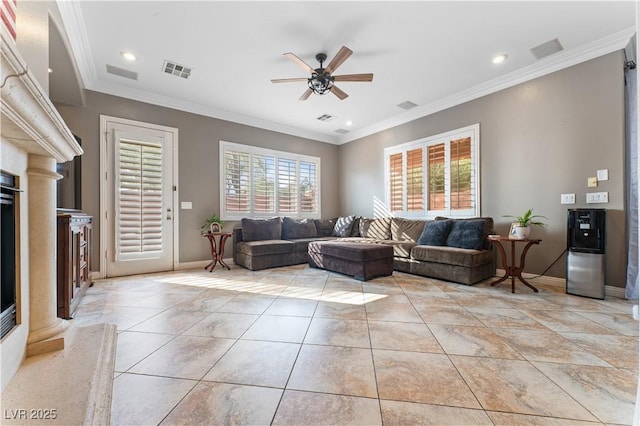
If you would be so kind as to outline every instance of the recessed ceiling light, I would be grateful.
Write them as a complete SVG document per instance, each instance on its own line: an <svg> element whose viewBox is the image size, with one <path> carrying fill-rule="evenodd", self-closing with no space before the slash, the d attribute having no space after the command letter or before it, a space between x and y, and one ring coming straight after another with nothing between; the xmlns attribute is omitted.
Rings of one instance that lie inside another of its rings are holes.
<svg viewBox="0 0 640 426"><path fill-rule="evenodd" d="M122 57L129 61L134 61L136 60L136 56L132 53L130 52L124 51L122 52L121 53Z"/></svg>
<svg viewBox="0 0 640 426"><path fill-rule="evenodd" d="M346 126L350 126L354 123L350 120L346 121Z"/></svg>
<svg viewBox="0 0 640 426"><path fill-rule="evenodd" d="M507 55L505 54L501 54L496 56L495 56L492 61L494 64L498 64L503 62L507 59Z"/></svg>

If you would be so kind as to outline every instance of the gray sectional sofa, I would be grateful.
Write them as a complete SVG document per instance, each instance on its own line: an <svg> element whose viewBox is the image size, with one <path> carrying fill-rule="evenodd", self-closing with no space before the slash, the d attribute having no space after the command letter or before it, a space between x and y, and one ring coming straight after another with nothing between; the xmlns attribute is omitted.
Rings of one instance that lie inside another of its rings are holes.
<svg viewBox="0 0 640 426"><path fill-rule="evenodd" d="M493 219L488 217L467 219L452 219L439 217L434 220L425 220L390 217L373 219L347 216L330 220L293 219L288 217L267 219L243 219L233 233L233 259L236 264L252 270L307 263L308 244L312 241L328 240L389 245L393 247L394 257L394 270L470 285L495 275L495 258L491 243L485 238L493 232Z"/></svg>

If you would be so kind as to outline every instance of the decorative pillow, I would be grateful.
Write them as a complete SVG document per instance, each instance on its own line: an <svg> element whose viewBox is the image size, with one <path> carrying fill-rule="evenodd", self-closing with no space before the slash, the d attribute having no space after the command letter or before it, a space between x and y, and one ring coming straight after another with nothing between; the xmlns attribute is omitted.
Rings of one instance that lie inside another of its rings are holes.
<svg viewBox="0 0 640 426"><path fill-rule="evenodd" d="M420 236L417 241L417 245L422 245L443 246L447 245L447 240L450 233L452 222L451 220L441 220L437 221L429 221L425 223L422 234Z"/></svg>
<svg viewBox="0 0 640 426"><path fill-rule="evenodd" d="M390 228L391 222L391 218L383 218L373 219L361 218L359 224L360 236L364 238L371 238L381 240L391 240L391 232Z"/></svg>
<svg viewBox="0 0 640 426"><path fill-rule="evenodd" d="M356 217L353 224L351 232L350 237L360 237L360 228L359 224L361 219L361 217Z"/></svg>
<svg viewBox="0 0 640 426"><path fill-rule="evenodd" d="M336 221L333 231L333 236L342 237L349 237L355 220L355 215L350 215L352 216L340 217Z"/></svg>
<svg viewBox="0 0 640 426"><path fill-rule="evenodd" d="M480 217L460 219L459 218L453 219L439 216L434 219L437 220L452 220L455 222L460 221L464 221L483 220L485 223L483 233L483 249L492 249L491 241L487 240L488 235L495 233L494 228L494 223L492 217Z"/></svg>
<svg viewBox="0 0 640 426"><path fill-rule="evenodd" d="M484 242L484 234L485 220L461 220L453 222L446 244L447 246L468 249L474 249L479 250L483 248Z"/></svg>
<svg viewBox="0 0 640 426"><path fill-rule="evenodd" d="M336 219L328 219L326 220L316 220L314 221L316 229L317 237L324 237L331 236L335 225Z"/></svg>
<svg viewBox="0 0 640 426"><path fill-rule="evenodd" d="M252 219L244 218L241 220L242 234L242 239L246 242L266 240L277 240L281 239L282 230L281 217L276 217L271 219Z"/></svg>
<svg viewBox="0 0 640 426"><path fill-rule="evenodd" d="M282 221L282 239L312 238L317 236L316 226L312 219L306 219L296 220L285 216Z"/></svg>

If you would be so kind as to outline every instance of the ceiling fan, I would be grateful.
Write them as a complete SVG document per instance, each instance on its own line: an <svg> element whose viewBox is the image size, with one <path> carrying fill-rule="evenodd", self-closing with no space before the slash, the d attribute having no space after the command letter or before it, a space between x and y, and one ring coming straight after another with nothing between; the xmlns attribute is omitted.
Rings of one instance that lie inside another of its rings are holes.
<svg viewBox="0 0 640 426"><path fill-rule="evenodd" d="M341 101L349 96L335 85L334 82L344 81L351 82L371 82L373 78L373 73L359 74L337 75L333 76L332 73L354 52L345 46L342 46L336 55L324 69L323 64L327 60L327 55L323 53L318 53L315 57L320 64L319 68L314 69L293 53L284 53L284 56L300 66L311 74L311 78L296 78L272 79L271 83L278 83L307 81L308 88L298 100L304 101L313 93L323 95L330 92L337 96Z"/></svg>

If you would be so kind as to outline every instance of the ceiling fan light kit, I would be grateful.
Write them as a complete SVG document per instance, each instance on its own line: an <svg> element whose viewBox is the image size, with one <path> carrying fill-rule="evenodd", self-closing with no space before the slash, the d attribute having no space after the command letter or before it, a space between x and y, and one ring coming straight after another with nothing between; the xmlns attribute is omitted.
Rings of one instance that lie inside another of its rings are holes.
<svg viewBox="0 0 640 426"><path fill-rule="evenodd" d="M334 81L363 82L370 82L373 78L373 74L359 74L341 75L333 76L332 74L353 52L345 46L342 46L336 55L327 66L326 69L323 65L327 58L327 55L323 53L318 53L315 58L320 64L319 68L314 69L293 53L284 53L285 56L311 74L310 78L297 78L271 79L272 83L307 81L308 89L300 96L299 100L303 101L309 98L312 93L319 95L323 95L330 92L342 100L348 97L349 95L334 85Z"/></svg>

